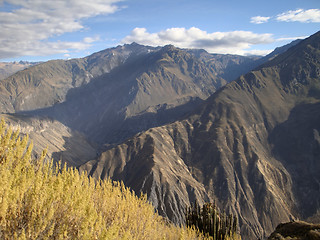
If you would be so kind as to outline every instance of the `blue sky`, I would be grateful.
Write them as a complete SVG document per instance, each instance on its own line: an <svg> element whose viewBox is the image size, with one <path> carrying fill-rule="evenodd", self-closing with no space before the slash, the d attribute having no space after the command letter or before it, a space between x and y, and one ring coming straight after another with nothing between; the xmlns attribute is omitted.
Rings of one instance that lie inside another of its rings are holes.
<svg viewBox="0 0 320 240"><path fill-rule="evenodd" d="M63 59L83 57L95 52L122 44L134 42L146 45L159 46L170 44L183 48L202 48L211 53L220 53L245 55L256 54L265 55L276 47L286 44L297 38L304 38L320 30L320 0L270 0L266 1L250 0L120 0L0 0L0 61L17 61L21 60L34 61L44 61L52 59Z"/></svg>

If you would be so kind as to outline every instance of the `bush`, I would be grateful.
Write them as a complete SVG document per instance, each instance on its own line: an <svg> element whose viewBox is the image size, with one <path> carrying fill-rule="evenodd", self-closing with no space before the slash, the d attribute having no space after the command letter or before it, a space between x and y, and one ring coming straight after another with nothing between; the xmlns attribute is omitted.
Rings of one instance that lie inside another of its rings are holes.
<svg viewBox="0 0 320 240"><path fill-rule="evenodd" d="M32 144L28 144L28 137L21 138L18 133L8 129L3 119L0 126L0 239L196 239L204 237L192 228L182 228L166 224L162 218L154 212L154 208L147 201L144 195L138 197L121 183L109 181L95 181L84 173L80 174L78 170L57 164L53 165L52 161L45 162L45 151L39 159L31 158Z"/></svg>

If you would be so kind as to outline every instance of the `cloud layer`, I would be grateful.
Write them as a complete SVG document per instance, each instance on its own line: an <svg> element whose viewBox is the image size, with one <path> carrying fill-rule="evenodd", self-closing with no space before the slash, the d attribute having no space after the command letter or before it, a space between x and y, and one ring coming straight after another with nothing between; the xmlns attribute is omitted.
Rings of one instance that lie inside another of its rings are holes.
<svg viewBox="0 0 320 240"><path fill-rule="evenodd" d="M161 46L171 44L181 48L202 48L212 53L235 54L245 55L251 53L248 50L252 45L263 44L274 42L271 34L258 34L248 31L217 32L211 33L193 27L188 29L182 28L171 28L155 33L150 33L144 28L135 28L131 33L122 40L122 43L128 43L135 42L146 45L155 46Z"/></svg>
<svg viewBox="0 0 320 240"><path fill-rule="evenodd" d="M48 41L52 37L59 36L65 33L78 31L86 28L81 24L81 20L87 18L103 14L111 14L118 10L117 2L122 0L67 0L44 1L24 0L6 0L0 1L0 5L15 7L10 11L4 11L0 12L0 59L16 57L24 55L31 55L42 56L60 53L67 53L70 49L77 50L83 50L89 47L92 42L98 40L98 37L86 38L78 42L74 42Z"/></svg>

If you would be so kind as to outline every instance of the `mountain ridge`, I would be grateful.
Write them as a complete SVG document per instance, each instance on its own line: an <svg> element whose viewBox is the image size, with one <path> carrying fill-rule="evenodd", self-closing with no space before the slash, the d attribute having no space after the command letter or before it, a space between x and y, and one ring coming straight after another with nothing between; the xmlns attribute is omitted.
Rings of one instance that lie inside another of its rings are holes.
<svg viewBox="0 0 320 240"><path fill-rule="evenodd" d="M200 61L192 55L186 52L172 46L166 46L157 51L152 52L148 51L144 54L129 56L124 63L103 74L76 88L70 89L67 94L64 102L45 109L34 110L31 114L36 114L45 115L58 120L73 129L80 131L90 136L92 140L100 142L111 143L120 142L130 135L156 125L165 123L185 114L188 109L182 106L195 106L200 99L204 100L220 87L227 82L223 79L216 76ZM153 112L154 119L148 120L146 126L140 126L139 122L133 120L138 117L140 118L145 114L152 116L147 112ZM128 133L122 137L117 136L119 131L128 131ZM166 118L162 111L171 112L173 115ZM179 113L169 110L177 107L183 112ZM136 126L129 126L126 122L132 123L137 122ZM139 45L134 45L134 47L139 47ZM110 136L108 140L105 136ZM99 125L100 129L95 128ZM159 111L160 117L157 116ZM115 136L114 140L111 136Z"/></svg>
<svg viewBox="0 0 320 240"><path fill-rule="evenodd" d="M137 192L145 191L160 213L176 222L181 222L183 217L182 213L185 206L195 200L202 202L215 199L218 205L237 216L240 222L242 236L248 239L264 238L270 234L279 222L286 222L299 218L316 217L319 206L319 177L315 174L319 168L317 161L318 152L302 146L304 162L296 165L278 149L283 149L275 139L280 133L283 145L291 138L291 149L299 146L298 136L292 139L287 132L291 132L312 143L315 149L319 148L318 136L319 129L317 106L320 74L319 58L319 42L320 32L316 34L288 49L288 51L223 87L206 100L204 104L183 120L147 130L105 152L96 160L90 161L79 168L83 171L87 171L96 178L102 178L110 176L123 181ZM303 102L311 106L300 120L295 117L290 121L292 114ZM313 122L304 137L304 131L293 131L297 121L301 124L302 120ZM132 166L141 164L137 156L141 157L150 168L137 176ZM314 200L307 206L308 195ZM149 183L141 187L141 182ZM289 126L284 128L280 124ZM193 193L187 189L194 189ZM304 170L300 174L299 169ZM306 197L302 197L305 192Z"/></svg>
<svg viewBox="0 0 320 240"><path fill-rule="evenodd" d="M52 106L56 103L65 101L66 96L69 90L85 85L96 77L109 72L114 68L126 61L127 58L135 54L140 54L154 48L141 46L141 49L136 49L130 45L125 45L101 51L84 58L65 60L53 60L43 63L37 65L19 72L9 77L1 82L0 94L2 106L2 112L8 112L27 111Z"/></svg>

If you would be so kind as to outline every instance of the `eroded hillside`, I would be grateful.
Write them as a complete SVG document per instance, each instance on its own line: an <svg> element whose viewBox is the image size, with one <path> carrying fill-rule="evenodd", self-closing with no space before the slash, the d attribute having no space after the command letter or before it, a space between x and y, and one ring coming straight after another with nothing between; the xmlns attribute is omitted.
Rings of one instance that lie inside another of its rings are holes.
<svg viewBox="0 0 320 240"><path fill-rule="evenodd" d="M195 199L201 202L215 199L219 205L237 215L240 222L242 237L248 240L267 237L280 222L287 222L297 218L304 219L315 217L319 214L320 198L319 172L320 146L319 138L320 124L319 100L320 78L320 33L316 33L259 68L250 72L224 87L212 96L195 112L183 120L148 130L102 153L99 159L88 162L80 168L99 178L110 176L117 180L121 180L137 192L145 191L159 212L177 222L182 222L184 207Z"/></svg>

